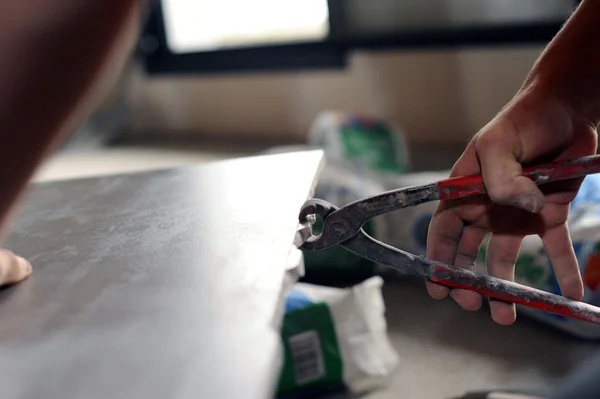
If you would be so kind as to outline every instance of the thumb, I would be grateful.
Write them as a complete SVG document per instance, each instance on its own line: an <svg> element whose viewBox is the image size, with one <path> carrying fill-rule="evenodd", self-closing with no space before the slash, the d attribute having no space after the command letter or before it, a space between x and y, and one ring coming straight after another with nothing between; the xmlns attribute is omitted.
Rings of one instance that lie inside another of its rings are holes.
<svg viewBox="0 0 600 399"><path fill-rule="evenodd" d="M17 283L27 278L31 274L32 270L31 264L24 259L7 250L0 249L0 286L8 285Z"/></svg>
<svg viewBox="0 0 600 399"><path fill-rule="evenodd" d="M483 132L476 141L476 149L487 194L493 202L503 205L513 206L532 213L540 212L545 204L545 198L542 192L532 180L523 175L523 171L520 161L523 157L519 138L515 132L510 129L501 129L499 125L490 130Z"/></svg>

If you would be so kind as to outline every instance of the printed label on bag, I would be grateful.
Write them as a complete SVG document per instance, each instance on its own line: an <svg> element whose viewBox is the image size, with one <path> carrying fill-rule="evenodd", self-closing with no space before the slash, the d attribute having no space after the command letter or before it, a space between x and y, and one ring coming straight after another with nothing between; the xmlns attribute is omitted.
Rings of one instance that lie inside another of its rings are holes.
<svg viewBox="0 0 600 399"><path fill-rule="evenodd" d="M285 360L280 376L277 392L279 396L306 391L309 398L316 396L318 391L340 387L344 386L343 375L343 364L334 323L328 306L324 303L317 303L303 308L290 311L285 314L281 332L281 337L285 353Z"/></svg>
<svg viewBox="0 0 600 399"><path fill-rule="evenodd" d="M315 330L311 330L293 336L288 339L291 353L294 370L295 380L297 384L304 384L322 378L325 373L323 355L318 334Z"/></svg>

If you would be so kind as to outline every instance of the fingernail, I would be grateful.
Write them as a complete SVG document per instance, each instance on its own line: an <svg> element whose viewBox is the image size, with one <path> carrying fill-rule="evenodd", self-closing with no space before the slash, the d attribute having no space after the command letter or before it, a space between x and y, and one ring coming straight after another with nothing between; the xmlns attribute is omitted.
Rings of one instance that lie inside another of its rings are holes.
<svg viewBox="0 0 600 399"><path fill-rule="evenodd" d="M534 195L526 195L522 196L515 197L512 203L514 206L525 210L532 213L537 213L539 210L539 205Z"/></svg>

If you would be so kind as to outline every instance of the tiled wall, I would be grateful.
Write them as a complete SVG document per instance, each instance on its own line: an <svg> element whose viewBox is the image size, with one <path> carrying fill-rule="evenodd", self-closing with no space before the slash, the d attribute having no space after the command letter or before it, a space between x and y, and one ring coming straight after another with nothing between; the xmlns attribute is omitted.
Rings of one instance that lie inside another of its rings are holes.
<svg viewBox="0 0 600 399"><path fill-rule="evenodd" d="M126 94L130 108L128 127L134 131L161 131L167 134L198 134L242 136L256 135L271 138L302 139L317 113L324 109L341 109L384 117L402 126L413 144L438 143L463 143L492 117L511 97L518 88L541 50L541 46L511 48L504 47L477 49L434 51L358 53L352 56L349 67L342 71L330 71L252 75L195 77L183 76L149 78L135 68L128 80Z"/></svg>

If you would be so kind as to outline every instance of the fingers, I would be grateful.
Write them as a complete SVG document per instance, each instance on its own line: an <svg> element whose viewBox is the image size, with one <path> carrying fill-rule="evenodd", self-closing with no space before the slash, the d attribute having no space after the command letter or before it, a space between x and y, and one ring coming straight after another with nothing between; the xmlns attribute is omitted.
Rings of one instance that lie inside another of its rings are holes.
<svg viewBox="0 0 600 399"><path fill-rule="evenodd" d="M544 195L532 180L522 175L522 167L517 155L521 152L519 138L514 131L509 128L503 129L501 122L492 129L481 134L477 141L476 146L482 173L488 195L495 203L514 206L532 213L537 213L544 207L545 201Z"/></svg>
<svg viewBox="0 0 600 399"><path fill-rule="evenodd" d="M27 278L31 274L32 270L31 263L7 250L2 249L0 252L0 286L17 283Z"/></svg>
<svg viewBox="0 0 600 399"><path fill-rule="evenodd" d="M541 236L545 250L554 268L555 274L563 296L576 300L582 300L584 292L582 280L578 263L573 248L568 228L566 223L561 224L548 230Z"/></svg>
<svg viewBox="0 0 600 399"><path fill-rule="evenodd" d="M463 221L453 212L445 209L444 204L441 204L432 219L430 223L427 241L427 250L426 257L434 261L438 261L447 264L452 264L456 256L457 246L462 235L463 227ZM426 281L427 290L430 296L436 299L443 299L448 295L449 291L447 287L434 283L430 281Z"/></svg>
<svg viewBox="0 0 600 399"><path fill-rule="evenodd" d="M458 245L455 258L453 264L456 267L473 270L475 266L475 262L478 254L481 243L487 234L487 230L472 226L468 226L464 228ZM450 295L464 310L474 311L480 309L482 302L482 298L480 294L472 291L460 289L454 289L450 291Z"/></svg>
<svg viewBox="0 0 600 399"><path fill-rule="evenodd" d="M487 267L489 275L505 280L514 281L514 272L523 237L507 234L493 233L488 244L487 255ZM503 325L511 325L516 319L516 305L490 299L490 307L493 320L497 323Z"/></svg>
<svg viewBox="0 0 600 399"><path fill-rule="evenodd" d="M432 219L430 226L430 233L428 237L427 255L429 259L462 268L473 270L480 245L486 235L486 230L472 226L463 227L463 222L454 212L445 209L443 205ZM477 310L481 307L482 299L480 295L471 291L459 289L450 290L446 287L427 280L426 285L429 295L436 299L443 299L449 294L463 309L472 311Z"/></svg>
<svg viewBox="0 0 600 399"><path fill-rule="evenodd" d="M449 209L448 203L441 202L430 223L428 232L426 257L432 260L452 265L456 257L457 247L463 233L463 223L462 219ZM452 170L450 177L474 174L479 173L479 165L475 150L475 142L471 141L461 156L457 161ZM428 281L426 281L427 290L430 296L436 299L442 299L446 297L450 291L447 287Z"/></svg>

